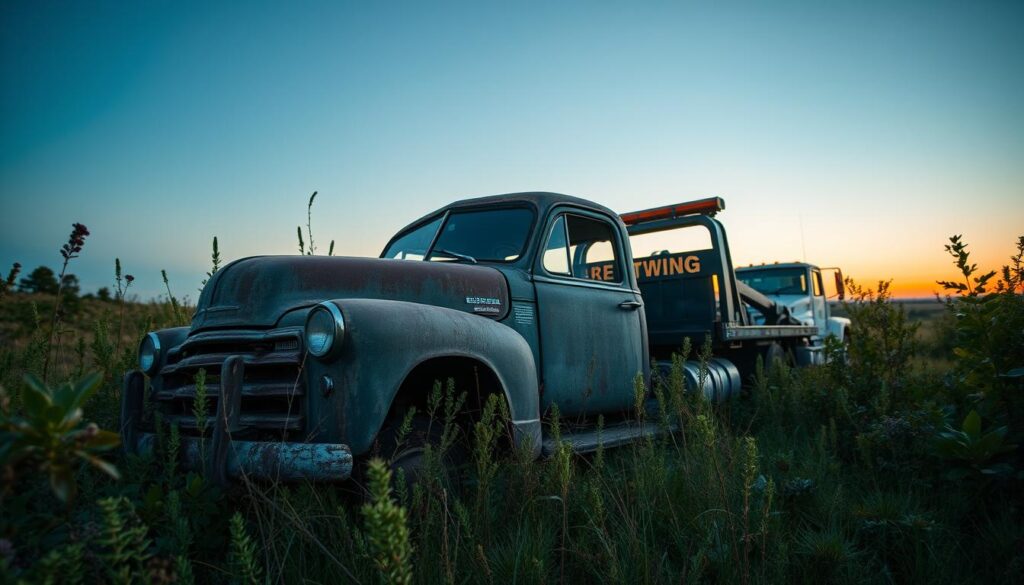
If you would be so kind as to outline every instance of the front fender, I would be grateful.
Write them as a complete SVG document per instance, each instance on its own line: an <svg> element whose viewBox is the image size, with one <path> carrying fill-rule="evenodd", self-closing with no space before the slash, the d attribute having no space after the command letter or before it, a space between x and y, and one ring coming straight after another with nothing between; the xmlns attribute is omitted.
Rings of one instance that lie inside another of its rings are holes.
<svg viewBox="0 0 1024 585"><path fill-rule="evenodd" d="M850 319L839 317L829 317L827 324L827 333L836 337L841 342L845 340L846 331L848 331L852 323Z"/></svg>
<svg viewBox="0 0 1024 585"><path fill-rule="evenodd" d="M536 367L531 349L526 340L511 328L486 318L446 308L401 301L373 299L341 299L333 301L340 309L345 321L345 335L336 359L324 363L309 355L306 366L310 390L308 401L309 428L319 441L347 443L355 455L364 454L372 445L406 376L418 365L429 359L444 357L465 357L477 360L491 369L498 378L508 402L513 423L520 432L530 436L535 448L540 446L539 399ZM334 389L325 393L319 381L330 375Z"/></svg>

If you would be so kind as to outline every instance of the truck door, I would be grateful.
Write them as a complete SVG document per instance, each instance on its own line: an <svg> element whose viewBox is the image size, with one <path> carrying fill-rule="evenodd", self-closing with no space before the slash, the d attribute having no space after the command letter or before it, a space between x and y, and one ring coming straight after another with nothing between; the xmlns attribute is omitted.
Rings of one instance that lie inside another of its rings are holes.
<svg viewBox="0 0 1024 585"><path fill-rule="evenodd" d="M541 343L542 395L541 405L544 410L556 402L563 416L632 409L633 399L632 382L638 372L646 374L644 322L640 296L633 288L631 274L626 271L628 256L624 251L619 229L608 218L596 213L573 209L554 212L549 218L534 269Z"/></svg>
<svg viewBox="0 0 1024 585"><path fill-rule="evenodd" d="M827 303L821 272L817 269L812 269L811 273L812 287L811 306L814 319L814 323L818 330L818 335L823 338L827 335L828 319L826 303Z"/></svg>

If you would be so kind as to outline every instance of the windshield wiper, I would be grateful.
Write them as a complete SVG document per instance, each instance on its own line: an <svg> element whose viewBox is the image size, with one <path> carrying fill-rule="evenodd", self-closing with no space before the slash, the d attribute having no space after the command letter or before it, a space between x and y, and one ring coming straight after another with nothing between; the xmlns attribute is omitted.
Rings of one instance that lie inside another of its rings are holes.
<svg viewBox="0 0 1024 585"><path fill-rule="evenodd" d="M436 253L440 253L453 258L464 261L474 264L478 263L476 259L469 255L451 251L449 250L436 248L432 251L432 255Z"/></svg>

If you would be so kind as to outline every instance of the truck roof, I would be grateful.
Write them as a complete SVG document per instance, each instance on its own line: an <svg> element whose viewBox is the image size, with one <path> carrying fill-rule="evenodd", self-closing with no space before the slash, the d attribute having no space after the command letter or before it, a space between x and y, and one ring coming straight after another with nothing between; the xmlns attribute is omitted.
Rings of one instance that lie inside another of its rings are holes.
<svg viewBox="0 0 1024 585"><path fill-rule="evenodd" d="M402 233L428 219L450 210L507 203L524 203L535 208L540 216L544 216L551 207L562 204L571 204L604 213L614 220L619 220L618 214L604 206L589 200L573 196L550 192L521 192L469 198L456 201L415 220L397 232Z"/></svg>
<svg viewBox="0 0 1024 585"><path fill-rule="evenodd" d="M760 264L737 267L735 272L739 272L747 270L757 270L777 268L817 268L817 266L806 262L786 262L782 263L776 262L769 264Z"/></svg>

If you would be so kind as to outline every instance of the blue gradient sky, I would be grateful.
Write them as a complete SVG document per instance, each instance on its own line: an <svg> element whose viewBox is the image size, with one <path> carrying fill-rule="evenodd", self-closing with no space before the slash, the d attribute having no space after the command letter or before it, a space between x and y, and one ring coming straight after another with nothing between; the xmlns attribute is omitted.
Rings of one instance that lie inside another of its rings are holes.
<svg viewBox="0 0 1024 585"><path fill-rule="evenodd" d="M941 247L949 234L963 232L983 265L1003 263L1024 226L1024 2L691 3L553 2L377 3L295 3L293 8L146 2L144 8L102 3L6 2L0 9L0 265L58 265L58 250L75 220L93 232L74 268L88 291L111 283L115 255L136 278L136 291L146 297L160 293L159 269L168 269L176 294L194 294L209 263L209 240L217 234L225 258L296 251L295 226L304 223L308 193L320 190L312 228L320 246L335 238L337 254L376 255L394 230L435 207L464 196L546 189L588 197L622 212L716 194L728 200L725 221L737 263L799 259L843 267L864 282L893 276L902 294L926 294L933 279L953 277Z"/></svg>

